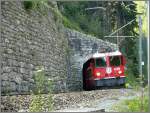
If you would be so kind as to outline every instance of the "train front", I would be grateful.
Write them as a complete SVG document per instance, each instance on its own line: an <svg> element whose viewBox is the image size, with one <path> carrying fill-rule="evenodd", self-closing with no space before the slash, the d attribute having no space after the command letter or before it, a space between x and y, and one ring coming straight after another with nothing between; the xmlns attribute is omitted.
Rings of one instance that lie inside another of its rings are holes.
<svg viewBox="0 0 150 113"><path fill-rule="evenodd" d="M111 53L100 54L99 56L95 57L95 61L94 72L93 76L94 74L93 80L94 78L94 84L92 85L97 86L109 86L120 85L124 85L125 83L125 81L126 75L124 74L125 70L125 66L126 62L124 57L121 52L109 52Z"/></svg>

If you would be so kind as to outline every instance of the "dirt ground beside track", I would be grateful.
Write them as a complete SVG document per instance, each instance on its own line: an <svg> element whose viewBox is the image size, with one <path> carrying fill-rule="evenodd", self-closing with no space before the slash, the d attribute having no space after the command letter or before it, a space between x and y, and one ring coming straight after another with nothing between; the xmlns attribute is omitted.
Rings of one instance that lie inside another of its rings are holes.
<svg viewBox="0 0 150 113"><path fill-rule="evenodd" d="M136 91L132 89L120 88L103 88L105 89L100 89L89 91L83 91L75 92L63 93L55 94L53 95L54 103L54 111L59 112L82 112L99 111L103 111L107 112L112 111L114 110L112 109L113 105L125 99L130 99L135 97L136 96L140 95L140 92ZM19 95L17 96L2 96L1 99L1 111L14 111L18 112L24 111L28 111L29 106L29 102L30 104L32 98L31 95ZM46 94L42 96L46 98L47 98L47 96Z"/></svg>

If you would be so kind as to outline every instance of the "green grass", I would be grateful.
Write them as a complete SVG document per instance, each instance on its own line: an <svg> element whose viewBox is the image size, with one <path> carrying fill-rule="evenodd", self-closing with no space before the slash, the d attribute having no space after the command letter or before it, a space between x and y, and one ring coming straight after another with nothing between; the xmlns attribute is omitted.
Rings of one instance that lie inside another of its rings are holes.
<svg viewBox="0 0 150 113"><path fill-rule="evenodd" d="M118 112L148 112L149 108L148 107L149 103L149 99L147 95L145 93L149 92L148 91L148 89L147 85L144 89L144 95L143 99L142 97L136 97L132 99L128 100L125 100L121 102L116 105L114 105L112 109ZM136 78L132 72L131 71L127 71L126 74L127 75L126 80L126 87L129 88L129 87L134 88L132 89L139 92L139 91L141 88L141 78ZM141 103L142 101L143 103L143 104Z"/></svg>
<svg viewBox="0 0 150 113"><path fill-rule="evenodd" d="M63 25L68 28L73 29L80 31L81 31L80 27L75 23L70 21L71 20L69 20L64 16L62 16Z"/></svg>
<svg viewBox="0 0 150 113"><path fill-rule="evenodd" d="M138 92L139 93L141 93L140 95L135 97L132 99L130 99L124 100L118 103L112 107L113 110L117 112L148 112L149 110L149 100L148 93L149 89L147 85L144 89L143 94L143 98L142 96L142 92L139 92L139 89Z"/></svg>
<svg viewBox="0 0 150 113"><path fill-rule="evenodd" d="M130 75L127 75L126 79L126 83L130 85L130 86L134 88L140 86L140 83L139 83L137 78L132 75L128 74Z"/></svg>
<svg viewBox="0 0 150 113"><path fill-rule="evenodd" d="M29 106L29 111L32 112L49 112L53 110L53 101L52 96L49 92L49 95L48 93L46 98L45 96L41 94L35 95L32 96L32 98L31 102Z"/></svg>
<svg viewBox="0 0 150 113"><path fill-rule="evenodd" d="M149 110L149 100L148 96L144 96L143 100L143 104L141 104L141 102L142 98L140 97L135 98L130 100L126 100L122 102L117 104L118 105L113 106L113 109L118 112L148 112Z"/></svg>

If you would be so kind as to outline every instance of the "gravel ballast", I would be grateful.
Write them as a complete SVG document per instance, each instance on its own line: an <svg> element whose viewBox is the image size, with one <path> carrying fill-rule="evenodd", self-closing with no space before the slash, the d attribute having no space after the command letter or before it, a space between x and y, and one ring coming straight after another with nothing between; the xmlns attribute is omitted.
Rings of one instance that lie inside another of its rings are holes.
<svg viewBox="0 0 150 113"><path fill-rule="evenodd" d="M103 103L109 100L117 100L121 97L127 97L132 96L136 94L136 92L131 89L119 88L121 89L106 89L87 91L73 92L65 93L53 94L54 106L54 110L52 111L68 111L72 109L72 111L79 108L84 111L87 111L86 108L88 109L89 108L95 104L97 104L96 102L102 103L101 104L102 107ZM1 111L4 112L20 112L25 111L23 112L28 112L29 105L32 99L32 95L16 95L14 96L1 96ZM47 95L45 94L41 95L45 98L47 98ZM92 108L91 111L93 110Z"/></svg>

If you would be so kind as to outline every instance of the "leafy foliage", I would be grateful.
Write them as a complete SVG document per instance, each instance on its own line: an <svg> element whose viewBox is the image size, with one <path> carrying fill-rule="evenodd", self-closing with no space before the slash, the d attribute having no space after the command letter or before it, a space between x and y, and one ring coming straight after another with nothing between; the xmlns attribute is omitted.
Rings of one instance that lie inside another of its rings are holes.
<svg viewBox="0 0 150 113"><path fill-rule="evenodd" d="M148 107L149 103L149 99L148 96L143 97L145 98L138 97L130 100L126 100L123 102L117 105L115 105L114 109L119 112L148 112L149 110L149 105ZM140 102L143 101L143 104ZM141 100L142 99L144 100Z"/></svg>
<svg viewBox="0 0 150 113"><path fill-rule="evenodd" d="M23 1L23 3L25 10L27 10L29 13L31 10L35 10L40 12L41 14L46 15L48 14L48 10L49 8L53 9L50 7L54 7L53 6L50 1L49 3L48 0L29 0L27 1Z"/></svg>
<svg viewBox="0 0 150 113"><path fill-rule="evenodd" d="M126 84L130 85L130 87L134 87L134 88L138 86L138 88L140 84L138 83L138 79L131 73L133 72L126 72L127 77L126 78Z"/></svg>
<svg viewBox="0 0 150 113"><path fill-rule="evenodd" d="M73 23L64 16L62 16L62 21L64 26L68 28L73 29L80 31L82 30L77 26L79 25L77 25L74 23Z"/></svg>
<svg viewBox="0 0 150 113"><path fill-rule="evenodd" d="M138 5L137 6L136 8L138 13L144 13L141 15L142 19L142 31L145 37L148 37L148 14L147 10L148 6L147 1L136 1L134 2ZM139 32L137 28L136 30L138 32ZM138 22L138 19L137 20Z"/></svg>
<svg viewBox="0 0 150 113"><path fill-rule="evenodd" d="M28 10L33 8L34 6L33 2L29 1L24 1L24 5L25 9L27 9Z"/></svg>
<svg viewBox="0 0 150 113"><path fill-rule="evenodd" d="M52 96L50 93L47 97L45 97L41 94L37 94L39 95L33 95L33 98L29 106L29 111L32 112L48 112L52 111L53 107L53 103Z"/></svg>
<svg viewBox="0 0 150 113"><path fill-rule="evenodd" d="M24 6L26 10L36 9L41 7L41 3L48 1L46 0L30 0L22 2L24 3Z"/></svg>
<svg viewBox="0 0 150 113"><path fill-rule="evenodd" d="M39 69L38 69L33 77L35 82L35 87L33 92L34 94L38 94L46 92L51 92L52 90L52 81L48 80L48 77L44 75L46 75L44 70L43 69L43 68Z"/></svg>
<svg viewBox="0 0 150 113"><path fill-rule="evenodd" d="M129 22L134 19L136 19L137 13L137 6L135 2L131 1L117 1L113 2L107 1L74 1L72 2L58 2L58 6L60 11L65 18L66 19L70 21L74 26L73 28L84 32L88 34L91 34L97 37L105 40L109 40L110 42L115 43L117 42L117 37L113 38L109 37L110 38L104 38L105 35L109 35L117 29L121 27ZM117 35L134 36L132 37L128 37L124 39L123 38L119 38L119 47L120 49L126 57L127 61L127 66L129 70L131 68L130 73L131 71L130 75L135 75L133 76L137 77L139 76L138 65L138 48L137 43L138 35L136 30L134 29L137 28L138 30L138 26L137 21L133 21L132 24L130 24L126 27L115 34L113 35ZM85 9L88 8L92 8L95 7L102 7L106 9L106 10L99 9L87 10ZM68 23L65 22L65 26L71 28L68 24ZM75 28L80 28L78 29Z"/></svg>
<svg viewBox="0 0 150 113"><path fill-rule="evenodd" d="M48 80L48 79L45 75L44 69L42 68L41 68L37 70L34 76L35 84L35 90L33 92L32 98L33 96L33 98L29 106L29 111L32 112L44 112L42 111L46 112L51 111L53 108L53 104L52 93L51 95L52 91L52 81ZM48 93L47 97L43 97L45 96L41 94L45 92L45 89Z"/></svg>
<svg viewBox="0 0 150 113"><path fill-rule="evenodd" d="M75 1L71 2L58 2L58 5L59 9L64 17L66 17L72 24L78 26L76 27L80 28L80 31L82 31L88 34L92 34L100 36L102 35L99 33L97 33L102 31L100 29L99 19L100 15L99 18L96 14L92 15L92 13L89 13L89 12L85 10L91 3L92 3L96 4L93 2L88 2L82 1L78 2ZM92 18L91 18L92 16L96 16ZM95 21L96 18L96 23ZM98 30L98 32L96 31ZM93 30L94 29L96 30Z"/></svg>

